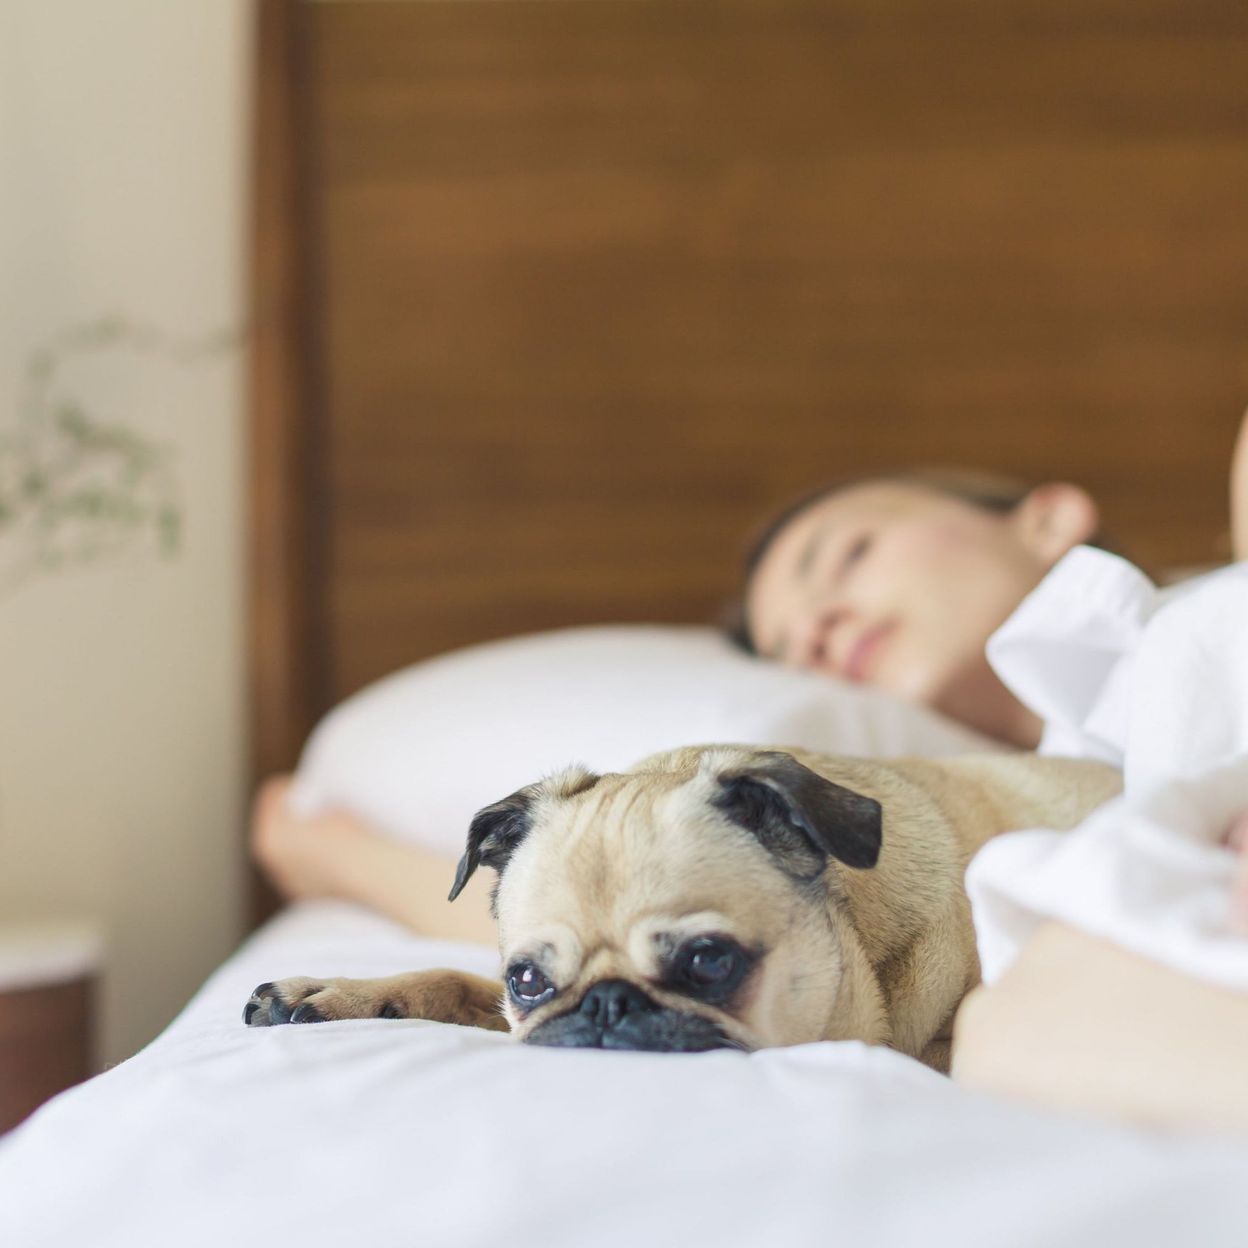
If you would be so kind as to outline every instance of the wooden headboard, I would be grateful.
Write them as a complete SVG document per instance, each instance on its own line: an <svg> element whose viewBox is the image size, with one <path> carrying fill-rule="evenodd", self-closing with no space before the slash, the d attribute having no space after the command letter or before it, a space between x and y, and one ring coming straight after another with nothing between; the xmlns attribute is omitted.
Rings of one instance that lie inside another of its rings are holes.
<svg viewBox="0 0 1248 1248"><path fill-rule="evenodd" d="M252 550L255 771L289 768L313 719L334 701L388 670L443 649L515 632L589 621L710 620L732 590L746 533L775 506L829 477L918 463L955 463L1083 482L1103 501L1107 525L1153 566L1212 559L1225 524L1224 477L1234 429L1248 393L1248 8L1239 0L879 0L800 3L752 0L258 0Z"/></svg>

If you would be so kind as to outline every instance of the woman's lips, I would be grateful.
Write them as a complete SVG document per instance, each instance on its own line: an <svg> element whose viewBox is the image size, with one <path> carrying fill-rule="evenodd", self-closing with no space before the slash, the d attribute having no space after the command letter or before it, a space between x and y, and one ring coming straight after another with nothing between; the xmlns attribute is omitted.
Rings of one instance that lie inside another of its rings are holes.
<svg viewBox="0 0 1248 1248"><path fill-rule="evenodd" d="M846 655L841 668L841 675L850 681L860 683L868 679L877 658L881 645L893 629L893 623L884 623L868 629L862 633Z"/></svg>

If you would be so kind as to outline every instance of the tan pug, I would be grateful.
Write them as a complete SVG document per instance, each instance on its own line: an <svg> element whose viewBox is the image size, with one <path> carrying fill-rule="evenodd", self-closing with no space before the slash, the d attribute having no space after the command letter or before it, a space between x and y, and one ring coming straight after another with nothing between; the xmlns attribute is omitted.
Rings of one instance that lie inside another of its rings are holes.
<svg viewBox="0 0 1248 1248"><path fill-rule="evenodd" d="M369 1017L427 1018L506 1030L530 1044L672 1051L763 1047L846 1039L888 1045L947 1071L952 1016L980 975L963 875L971 855L994 834L1030 826L1068 829L1121 788L1118 772L1101 764L1030 756L979 756L941 761L866 761L734 746L689 747L652 757L625 773L600 775L574 768L520 790L476 815L451 894L452 901L479 865L499 872L493 896L505 983L440 969L371 980L297 978L259 986L243 1012L249 1026Z"/></svg>

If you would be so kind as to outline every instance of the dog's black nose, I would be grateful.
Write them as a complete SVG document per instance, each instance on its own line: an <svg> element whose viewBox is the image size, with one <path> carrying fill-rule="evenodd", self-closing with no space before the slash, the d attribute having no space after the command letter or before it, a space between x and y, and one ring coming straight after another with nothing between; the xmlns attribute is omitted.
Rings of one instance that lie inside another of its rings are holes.
<svg viewBox="0 0 1248 1248"><path fill-rule="evenodd" d="M655 1002L633 984L622 980L604 980L594 985L584 996L579 1007L579 1013L589 1018L600 1030L605 1031L616 1027L626 1015L653 1011L658 1008Z"/></svg>

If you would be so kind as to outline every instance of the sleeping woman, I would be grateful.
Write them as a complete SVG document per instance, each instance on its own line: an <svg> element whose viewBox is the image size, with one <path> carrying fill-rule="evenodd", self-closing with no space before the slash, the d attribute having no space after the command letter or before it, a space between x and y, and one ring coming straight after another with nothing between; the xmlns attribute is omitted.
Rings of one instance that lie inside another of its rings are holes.
<svg viewBox="0 0 1248 1248"><path fill-rule="evenodd" d="M791 507L767 529L748 559L738 640L764 657L875 686L941 712L1003 742L1029 750L1040 744L1043 720L1006 687L987 660L986 643L1061 558L1079 544L1100 544L1098 508L1088 492L1068 483L1052 483L1026 488L977 474L928 472L885 477L830 488ZM475 880L453 908L444 898L455 865L449 858L388 839L344 811L300 819L287 811L288 776L266 781L256 798L252 823L252 852L282 893L291 898L340 897L370 906L425 935L491 942L487 884ZM1235 558L1248 557L1248 415L1235 455L1232 508Z"/></svg>

